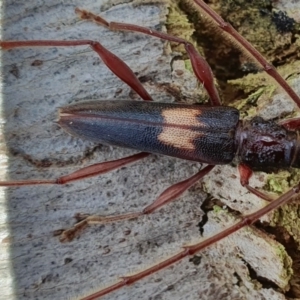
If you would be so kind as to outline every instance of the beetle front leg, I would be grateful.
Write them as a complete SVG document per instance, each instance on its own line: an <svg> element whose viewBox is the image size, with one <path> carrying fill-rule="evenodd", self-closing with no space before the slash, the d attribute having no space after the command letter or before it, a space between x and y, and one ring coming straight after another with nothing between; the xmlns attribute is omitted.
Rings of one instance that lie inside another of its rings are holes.
<svg viewBox="0 0 300 300"><path fill-rule="evenodd" d="M248 189L248 191L260 198L270 202L274 200L268 195L262 192L257 189L252 187L249 185L249 181L253 173L253 171L246 165L242 163L240 165L239 163L238 169L240 176L240 182L242 186Z"/></svg>

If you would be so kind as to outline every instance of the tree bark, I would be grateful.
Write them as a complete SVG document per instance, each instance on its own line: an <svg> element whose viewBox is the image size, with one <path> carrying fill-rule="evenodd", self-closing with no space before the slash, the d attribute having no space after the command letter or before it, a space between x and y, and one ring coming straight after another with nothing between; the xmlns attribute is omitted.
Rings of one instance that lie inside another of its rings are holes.
<svg viewBox="0 0 300 300"><path fill-rule="evenodd" d="M78 213L106 215L139 211L152 202L165 188L192 175L200 168L200 164L152 154L142 161L108 174L61 186L29 186L1 189L1 257L0 261L1 299L78 299L119 280L119 278L143 269L180 251L183 245L194 243L202 239L198 225L204 215L201 206L206 197L201 182L188 191L175 202L150 215L134 220L89 227L71 243L61 243L55 234L58 230L71 227L75 222L74 215ZM95 163L119 158L136 153L130 150L98 145L69 136L56 123L58 108L81 100L100 99L138 99L137 95L111 73L99 58L88 46L67 48L42 48L2 51L2 91L1 122L2 126L1 145L1 179L49 179L70 173L82 167ZM21 40L44 39L66 40L87 39L97 40L129 65L156 101L173 101L186 96L187 90L197 90L197 84L192 74L184 68L182 58L174 62L170 46L164 41L134 33L120 33L110 31L95 24L79 20L74 11L76 6L89 10L111 21L132 23L164 30L168 14L168 2L150 1L144 5L127 1L73 1L69 5L56 0L49 2L35 0L17 4L13 1L7 1L2 11L2 40ZM267 279L283 290L288 290L290 260L282 246L266 234L255 228L247 228L198 254L199 259L186 259L139 282L119 290L102 299L286 299L283 293L263 284L262 277ZM213 172L205 180L206 190L215 196L228 199L244 199L242 213L260 207L264 204L250 195L240 186L233 166L220 167L220 172ZM204 229L204 238L222 229L236 218L221 210L209 213ZM225 182L221 194L217 178ZM255 186L259 185L261 177L256 177Z"/></svg>

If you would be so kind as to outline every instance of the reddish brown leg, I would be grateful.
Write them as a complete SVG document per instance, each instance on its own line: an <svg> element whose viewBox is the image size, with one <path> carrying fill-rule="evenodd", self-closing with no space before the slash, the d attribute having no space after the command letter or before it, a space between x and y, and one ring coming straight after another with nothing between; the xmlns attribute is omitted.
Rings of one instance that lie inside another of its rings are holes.
<svg viewBox="0 0 300 300"><path fill-rule="evenodd" d="M264 71L272 77L286 92L293 100L297 105L300 109L300 99L293 89L289 86L285 80L277 71L272 65L268 63L266 59L243 37L228 23L226 22L203 1L201 0L193 0L198 5L194 7L200 9L200 11L205 13L205 15L211 19L218 25L220 29L226 32L232 39L234 44L239 46L240 50L252 57L254 61L258 63L262 67Z"/></svg>
<svg viewBox="0 0 300 300"><path fill-rule="evenodd" d="M217 234L196 244L182 247L183 249L182 251L166 259L151 267L144 270L133 275L121 277L121 281L111 285L106 288L86 297L82 298L84 300L92 300L105 295L114 291L124 286L129 285L143 278L171 265L185 257L191 255L193 255L207 247L213 244L244 227L252 224L260 218L268 213L284 204L300 191L300 182L299 184L263 208L256 212L248 215L241 218L241 220L237 223Z"/></svg>
<svg viewBox="0 0 300 300"><path fill-rule="evenodd" d="M60 232L60 239L62 242L66 241L70 241L84 228L89 225L96 224L101 224L136 218L142 215L151 213L162 206L176 199L196 182L202 178L213 169L214 165L208 165L191 177L168 188L151 204L145 208L140 212L109 216L102 216L81 214L77 214L75 217L78 222L72 228ZM151 154L142 152L131 156L116 160L92 165L81 169L72 173L53 180L37 180L5 181L0 182L0 186L9 186L14 187L26 185L60 184L64 184L98 175L103 174L122 167L146 157Z"/></svg>
<svg viewBox="0 0 300 300"><path fill-rule="evenodd" d="M4 181L0 182L0 186L7 186L14 187L26 185L60 184L64 184L98 175L100 175L122 167L146 157L151 154L142 152L131 156L112 161L104 162L96 164L86 167L67 175L58 178L53 180L38 180ZM61 241L72 240L77 233L85 227L90 224L99 223L104 223L122 220L123 219L129 219L137 217L137 213L132 213L134 214L130 214L119 216L112 216L106 217L94 216L90 216L78 214L74 217L78 220L78 223L74 225L74 227L70 229L65 231L59 231L60 235L61 233L60 239Z"/></svg>
<svg viewBox="0 0 300 300"><path fill-rule="evenodd" d="M69 183L73 181L79 180L103 174L122 167L146 157L151 154L142 152L137 154L116 160L95 164L78 170L70 174L60 177L56 179L48 180L24 180L16 181L12 180L8 181L0 181L0 186L8 186L12 187L32 185L55 184L64 184Z"/></svg>
<svg viewBox="0 0 300 300"><path fill-rule="evenodd" d="M92 13L82 9L76 8L75 11L82 19L87 20L93 21L112 30L121 31L127 31L138 32L157 37L166 40L173 42L179 43L184 45L187 52L191 61L194 72L199 81L201 82L207 91L212 105L221 105L219 95L214 84L214 80L212 72L210 67L203 57L202 58L193 45L184 39L143 27L136 25L129 24L123 23L112 22L108 22L103 18Z"/></svg>
<svg viewBox="0 0 300 300"><path fill-rule="evenodd" d="M145 208L140 212L131 213L109 216L86 215L82 214L78 214L76 217L79 222L77 223L71 228L62 232L60 239L62 242L66 241L70 241L84 228L89 225L96 224L101 224L124 220L133 219L145 214L149 214L153 212L162 206L176 199L177 198L196 182L204 177L208 173L213 169L214 165L209 165L204 168L191 177L185 180L175 184L166 189L154 202Z"/></svg>
<svg viewBox="0 0 300 300"><path fill-rule="evenodd" d="M34 40L30 41L0 41L0 45L2 49L6 50L18 48L29 47L63 47L78 46L89 45L100 57L109 69L118 77L132 88L136 93L140 95L142 99L151 101L152 99L141 83L130 68L119 58L111 52L104 47L98 42L90 40L64 41L45 40Z"/></svg>
<svg viewBox="0 0 300 300"><path fill-rule="evenodd" d="M249 181L253 173L253 171L246 165L242 163L240 165L239 163L238 169L240 176L240 181L241 185L248 189L248 191L249 191L255 195L265 200L270 202L274 200L271 197L264 193L254 188L249 185Z"/></svg>
<svg viewBox="0 0 300 300"><path fill-rule="evenodd" d="M197 78L205 87L210 97L212 105L221 105L220 99L213 82L213 78L211 70L207 63L197 52L192 44L188 43L186 40L150 29L135 25L123 23L112 22L108 22L101 17L87 11L78 8L74 11L83 19L90 20L109 28L112 30L116 30L140 32L149 35L161 38L169 41L183 44L191 60L193 69ZM246 52L256 62L262 67L264 71L272 77L286 92L300 108L300 98L287 83L284 79L271 64L269 64L263 56L245 39L228 23L227 23L206 4L201 0L194 0L195 5L195 9L199 9L203 12L217 24L221 30L225 31L232 39L234 44L240 46L241 51Z"/></svg>
<svg viewBox="0 0 300 300"><path fill-rule="evenodd" d="M283 120L278 122L278 124L283 126L288 130L294 131L299 130L300 126L300 118L298 117L299 118L295 118Z"/></svg>

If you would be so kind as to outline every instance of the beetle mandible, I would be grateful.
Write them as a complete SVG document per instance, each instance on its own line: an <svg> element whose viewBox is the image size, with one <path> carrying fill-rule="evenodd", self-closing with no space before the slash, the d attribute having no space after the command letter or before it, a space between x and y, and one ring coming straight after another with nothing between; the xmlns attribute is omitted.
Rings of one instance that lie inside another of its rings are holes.
<svg viewBox="0 0 300 300"><path fill-rule="evenodd" d="M45 164L48 162L41 162ZM29 158L28 160L30 161ZM17 113L17 112L16 111L16 113ZM25 157L26 159L26 156ZM35 161L34 162L35 164Z"/></svg>

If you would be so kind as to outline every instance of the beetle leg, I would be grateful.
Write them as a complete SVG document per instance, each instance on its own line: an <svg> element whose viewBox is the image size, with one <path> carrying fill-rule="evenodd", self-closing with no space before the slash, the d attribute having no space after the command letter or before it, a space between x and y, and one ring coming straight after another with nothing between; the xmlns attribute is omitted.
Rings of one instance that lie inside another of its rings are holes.
<svg viewBox="0 0 300 300"><path fill-rule="evenodd" d="M196 182L202 178L213 169L214 165L208 165L191 177L185 180L175 184L166 189L155 201L140 212L131 213L109 216L102 216L78 214L75 218L79 221L72 228L62 231L60 239L62 242L67 241L71 241L78 233L80 231L87 226L93 224L101 224L136 218L142 215L151 213L155 210L179 197L183 193ZM0 186L9 186L14 187L26 185L60 184L64 184L98 175L103 174L122 167L127 164L132 163L143 158L148 157L149 153L142 152L131 156L112 161L104 162L96 164L83 168L72 173L52 180L22 180L18 181L14 180L0 182Z"/></svg>
<svg viewBox="0 0 300 300"><path fill-rule="evenodd" d="M166 189L154 202L145 208L143 209L143 213L146 214L152 213L153 211L170 202L177 198L185 191L190 187L196 182L201 179L214 168L214 165L208 165L191 177L185 180L175 184Z"/></svg>
<svg viewBox="0 0 300 300"><path fill-rule="evenodd" d="M296 118L295 118L283 120L278 122L279 125L281 125L288 130L295 131L300 129L300 117Z"/></svg>
<svg viewBox="0 0 300 300"><path fill-rule="evenodd" d="M92 21L108 28L111 30L122 31L127 31L138 32L149 35L157 37L172 42L183 44L191 61L194 72L197 78L203 85L209 95L211 104L215 106L218 105L222 105L216 88L214 84L214 78L210 67L206 61L197 51L193 45L184 39L180 38L161 32L140 26L126 23L108 22L103 18L83 9L76 8L75 11L81 19Z"/></svg>
<svg viewBox="0 0 300 300"><path fill-rule="evenodd" d="M175 184L166 189L154 202L146 207L140 212L130 213L117 215L107 216L90 215L78 214L74 217L79 221L72 228L65 230L61 232L60 240L61 242L73 240L76 235L84 228L90 225L95 224L104 224L117 221L133 219L138 217L142 215L149 214L153 212L162 206L176 199L177 198L196 182L204 177L208 173L213 169L214 165L208 165L196 173L196 174L185 180Z"/></svg>
<svg viewBox="0 0 300 300"><path fill-rule="evenodd" d="M228 39L231 39L234 44L243 52L248 56L252 57L253 61L257 63L263 70L277 82L293 100L297 105L300 109L300 99L294 90L290 87L286 81L278 72L274 66L267 62L267 61L260 52L256 50L253 46L228 23L223 20L221 16L214 11L202 0L193 0L195 1L190 1L192 5L192 2L196 3L195 9L199 9L203 13L211 20L224 32L226 32Z"/></svg>
<svg viewBox="0 0 300 300"><path fill-rule="evenodd" d="M111 161L94 164L78 170L70 174L60 177L56 179L48 180L22 180L18 181L14 180L6 181L0 181L0 186L15 186L15 187L19 186L51 184L65 184L70 182L87 178L94 176L103 174L122 167L130 163L137 161L150 155L149 153L142 152L137 154L123 158Z"/></svg>
<svg viewBox="0 0 300 300"><path fill-rule="evenodd" d="M100 57L109 69L118 77L124 82L130 86L136 93L140 95L142 99L151 101L152 99L134 73L127 65L127 64L118 57L101 45L99 42L90 40L61 41L55 40L33 40L31 41L0 41L0 47L4 50L27 47L63 47L78 46L89 45Z"/></svg>
<svg viewBox="0 0 300 300"><path fill-rule="evenodd" d="M124 286L132 284L137 281L141 280L143 278L167 267L184 258L188 256L193 255L202 250L226 237L240 229L255 222L268 213L281 206L291 199L295 195L299 193L300 189L300 182L290 190L266 206L259 210L251 214L241 217L240 221L224 230L200 242L193 245L183 245L183 250L149 268L136 273L132 275L126 276L121 277L121 281L118 282L98 291L97 292L86 297L83 297L82 300L94 300L98 298L114 291Z"/></svg>
<svg viewBox="0 0 300 300"><path fill-rule="evenodd" d="M75 237L79 235L80 232L88 226L90 225L97 224L104 224L123 220L127 220L134 219L144 214L141 212L136 212L132 213L129 213L120 215L104 216L97 215L77 214L75 216L76 221L77 219L77 223L73 225L74 226L66 230L64 229L56 231L54 235L58 232L60 242L68 242L72 241Z"/></svg>
<svg viewBox="0 0 300 300"><path fill-rule="evenodd" d="M193 45L187 42L186 40L150 29L135 25L123 23L112 22L108 22L101 17L87 11L77 8L74 11L83 19L93 21L112 30L130 31L139 32L173 42L184 44L187 52L191 60L193 69L197 78L205 87L211 99L212 105L220 105L220 100L213 82L213 78L210 68L204 59L198 54ZM194 0L189 3L197 10L199 10L215 23L223 32L226 32L228 39L231 39L234 44L242 51L252 58L260 67L279 84L300 108L300 99L293 89L289 86L285 80L269 62L244 38L228 23L226 22L205 3L201 0Z"/></svg>
<svg viewBox="0 0 300 300"><path fill-rule="evenodd" d="M251 177L253 173L253 172L246 164L242 163L240 165L239 163L238 169L240 176L240 182L242 186L248 189L248 191L249 191L258 197L265 200L270 202L274 200L271 197L264 193L254 188L249 185L249 180Z"/></svg>

